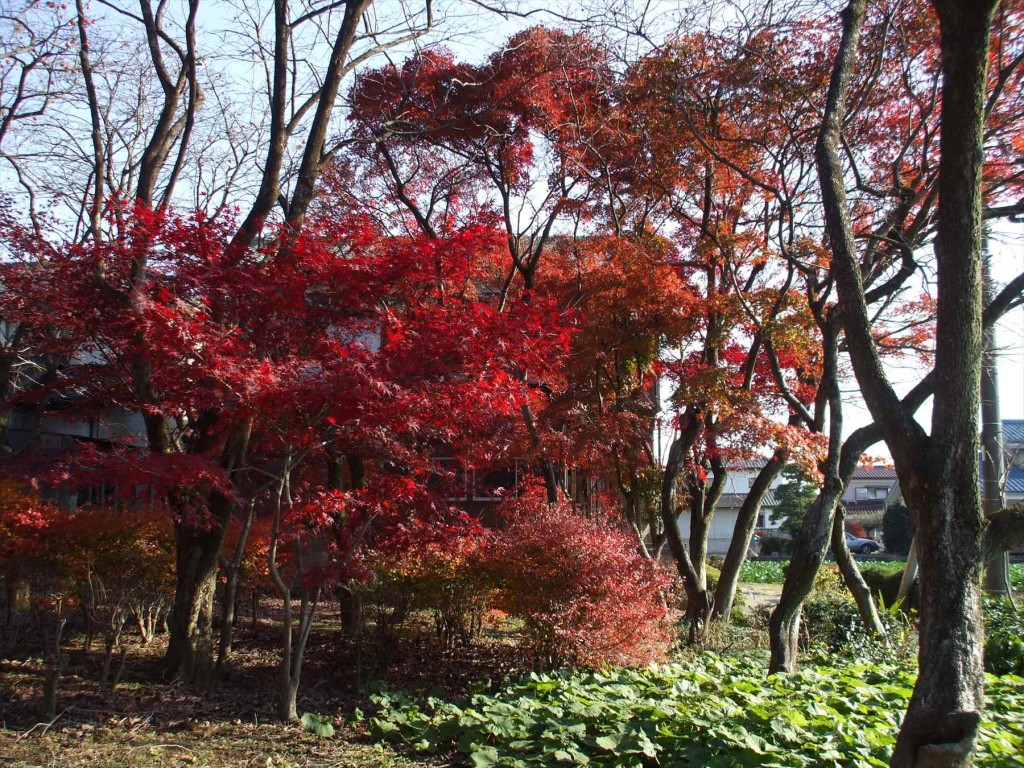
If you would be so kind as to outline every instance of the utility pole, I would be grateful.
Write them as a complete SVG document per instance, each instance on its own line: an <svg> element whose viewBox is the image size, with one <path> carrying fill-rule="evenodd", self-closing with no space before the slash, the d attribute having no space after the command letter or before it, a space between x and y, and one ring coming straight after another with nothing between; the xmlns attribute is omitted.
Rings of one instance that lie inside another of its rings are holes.
<svg viewBox="0 0 1024 768"><path fill-rule="evenodd" d="M983 330L983 355L982 362L981 395L983 498L983 510L986 517L1002 509L1005 505L1002 481L1006 468L998 389L998 370L995 323ZM986 587L990 595L1005 596L1009 594L1009 554L1004 552L993 559L987 564ZM984 305L988 305L992 301L993 289L991 275L991 254L989 248L989 233L986 226L983 240L982 269Z"/></svg>

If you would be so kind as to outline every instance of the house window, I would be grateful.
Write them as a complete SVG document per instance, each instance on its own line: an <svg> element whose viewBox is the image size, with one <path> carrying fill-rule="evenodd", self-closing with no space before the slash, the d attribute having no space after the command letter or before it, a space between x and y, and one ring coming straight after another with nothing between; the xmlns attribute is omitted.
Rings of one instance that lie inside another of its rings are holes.
<svg viewBox="0 0 1024 768"><path fill-rule="evenodd" d="M879 500L883 500L887 498L889 489L885 486L876 486L872 487L861 487L855 489L855 501Z"/></svg>

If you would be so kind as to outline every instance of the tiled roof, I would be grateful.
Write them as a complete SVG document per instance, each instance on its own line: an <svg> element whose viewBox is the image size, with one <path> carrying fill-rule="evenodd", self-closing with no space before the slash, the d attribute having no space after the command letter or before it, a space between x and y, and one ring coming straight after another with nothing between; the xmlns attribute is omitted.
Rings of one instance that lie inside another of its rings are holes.
<svg viewBox="0 0 1024 768"><path fill-rule="evenodd" d="M854 472L853 479L888 479L895 480L897 477L895 469L891 467L885 467L878 466L874 467L858 467Z"/></svg>
<svg viewBox="0 0 1024 768"><path fill-rule="evenodd" d="M884 511L887 503L885 499L877 499L874 500L846 501L842 502L848 514L860 514L872 512Z"/></svg>
<svg viewBox="0 0 1024 768"><path fill-rule="evenodd" d="M1006 494L1024 494L1024 468L1013 463L1009 468L1007 476L1005 491ZM979 463L979 483L984 483L984 461Z"/></svg>
<svg viewBox="0 0 1024 768"><path fill-rule="evenodd" d="M1015 464L1010 467L1007 479L1006 486L1006 494L1024 494L1024 468Z"/></svg>
<svg viewBox="0 0 1024 768"><path fill-rule="evenodd" d="M742 505L748 494L746 493L723 493L716 508L720 510L730 509L734 509L738 510ZM762 502L762 508L771 508L777 505L773 492L769 491L765 496Z"/></svg>
<svg viewBox="0 0 1024 768"><path fill-rule="evenodd" d="M756 471L761 469L766 463L768 459L762 458L757 458L753 459L737 459L729 462L728 469L732 471L741 470L752 470Z"/></svg>
<svg viewBox="0 0 1024 768"><path fill-rule="evenodd" d="M742 505L746 495L741 493L723 493L720 498L717 507L718 510L733 509L739 509Z"/></svg>

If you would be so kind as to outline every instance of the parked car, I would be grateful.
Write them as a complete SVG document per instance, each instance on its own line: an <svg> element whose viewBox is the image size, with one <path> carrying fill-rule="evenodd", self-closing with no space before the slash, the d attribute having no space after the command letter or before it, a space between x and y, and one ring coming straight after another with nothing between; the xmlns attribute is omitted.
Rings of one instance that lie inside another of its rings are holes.
<svg viewBox="0 0 1024 768"><path fill-rule="evenodd" d="M859 554L871 554L879 551L882 547L878 542L871 539L861 538L855 536L847 532L845 536L848 549L852 552Z"/></svg>

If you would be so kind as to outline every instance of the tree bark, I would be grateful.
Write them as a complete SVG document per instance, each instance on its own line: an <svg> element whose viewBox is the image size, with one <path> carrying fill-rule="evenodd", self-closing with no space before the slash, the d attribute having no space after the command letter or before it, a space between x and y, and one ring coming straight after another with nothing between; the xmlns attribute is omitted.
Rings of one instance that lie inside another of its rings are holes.
<svg viewBox="0 0 1024 768"><path fill-rule="evenodd" d="M842 410L841 397L837 379L838 333L833 324L825 322L823 329L823 379L820 387L827 401L829 417L829 436L828 453L822 465L823 485L816 500L807 511L800 531L795 541L780 600L771 615L769 623L770 673L795 671L798 649L800 615L803 603L812 590L814 582L829 546L835 509L842 495L845 484L840 473L842 466Z"/></svg>
<svg viewBox="0 0 1024 768"><path fill-rule="evenodd" d="M689 626L688 641L693 643L705 636L713 600L706 589L701 587L699 578L679 530L676 502L676 489L686 455L696 440L700 427L700 422L693 413L689 408L682 418L680 433L671 444L662 480L660 511L669 549L673 557L687 597L686 613Z"/></svg>
<svg viewBox="0 0 1024 768"><path fill-rule="evenodd" d="M1005 505L1002 481L1006 466L1005 462L998 382L998 354L996 346L996 329L993 324L983 329L983 354L981 388L983 468L983 508L987 517L1001 510ZM1004 552L995 556L988 562L986 572L986 589L989 595L1005 596L1010 594L1009 568L1009 554ZM987 232L982 264L983 270L983 292L986 305L992 301L992 289L990 271L990 256L987 250Z"/></svg>
<svg viewBox="0 0 1024 768"><path fill-rule="evenodd" d="M170 679L176 679L186 683L207 686L212 683L214 670L213 645L213 622L217 564L224 536L225 515L222 522L207 528L197 528L179 522L175 522L176 552L176 590L171 615L169 640L165 661L165 675Z"/></svg>
<svg viewBox="0 0 1024 768"><path fill-rule="evenodd" d="M742 567L746 559L764 498L788 460L788 451L780 447L759 472L740 509L715 593L714 600L713 617L723 623L729 622Z"/></svg>
<svg viewBox="0 0 1024 768"><path fill-rule="evenodd" d="M215 670L221 671L232 651L234 626L237 612L237 600L239 583L245 551L254 514L254 502L250 501L247 507L246 516L236 544L234 557L230 560L220 554L219 559L226 575L226 583L222 598L221 615L221 629Z"/></svg>
<svg viewBox="0 0 1024 768"><path fill-rule="evenodd" d="M845 531L845 511L841 503L836 506L831 537L831 545L833 554L845 584L853 596L863 623L868 633L883 641L887 640L887 632L881 621L869 588L859 570L846 544Z"/></svg>
<svg viewBox="0 0 1024 768"><path fill-rule="evenodd" d="M847 202L839 150L846 95L853 67L866 2L853 0L844 13L843 35L830 86L817 152L826 221L849 353L862 394L892 453L903 492L917 528L917 547L921 581L921 624L918 679L891 759L891 766L970 766L983 702L982 631L979 588L985 529L978 488L978 415L980 396L982 307L980 263L981 241L981 181L988 45L995 0L967 4L956 0L932 0L939 18L942 61L942 102L936 238L937 286L935 391L930 437L900 402L888 381L874 344Z"/></svg>

